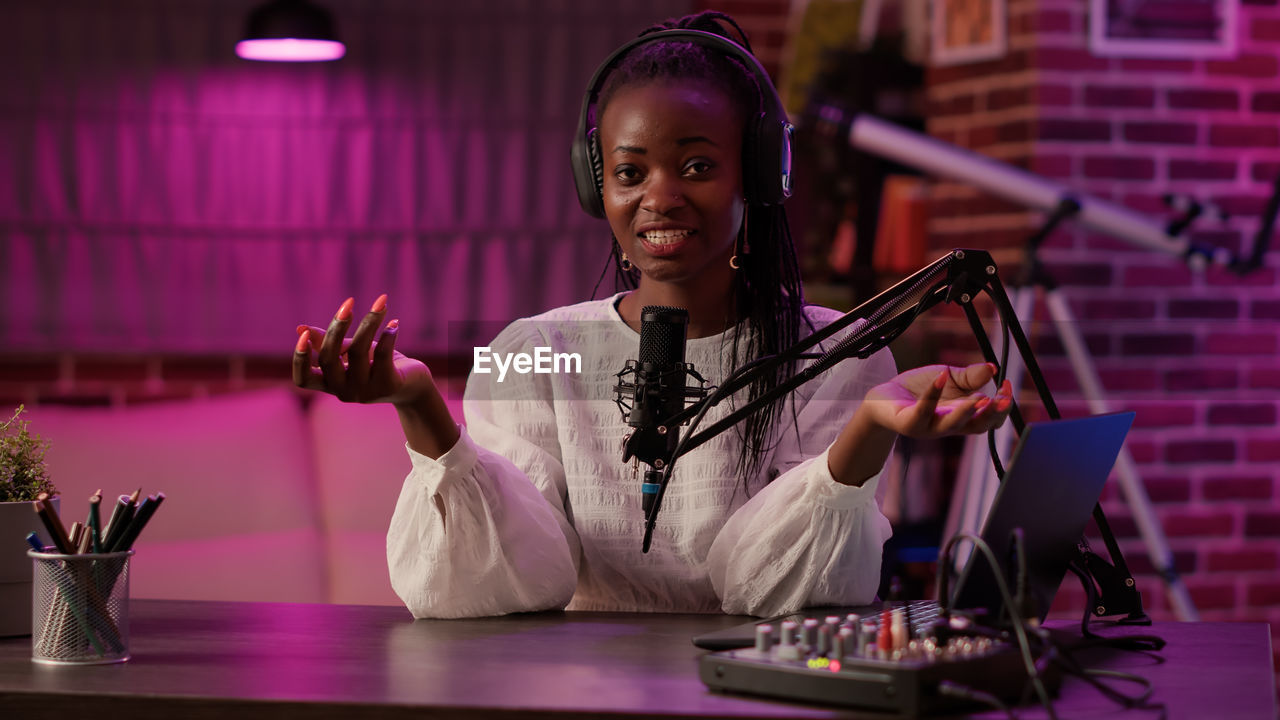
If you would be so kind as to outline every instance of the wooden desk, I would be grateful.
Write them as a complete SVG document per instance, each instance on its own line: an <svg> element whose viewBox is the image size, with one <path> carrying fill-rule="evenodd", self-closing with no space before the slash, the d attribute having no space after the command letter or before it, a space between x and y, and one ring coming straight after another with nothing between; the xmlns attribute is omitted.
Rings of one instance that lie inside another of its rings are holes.
<svg viewBox="0 0 1280 720"><path fill-rule="evenodd" d="M523 718L589 718L656 716L671 718L882 717L886 716L712 693L698 680L691 635L740 623L740 617L644 614L552 613L478 620L413 622L405 610L393 607L134 600L131 613L132 661L108 666L50 667L31 663L29 638L0 640L0 718L13 719L119 718L132 720L206 718L258 719ZM1108 665L1143 674L1156 682L1156 697L1169 705L1169 718L1275 718L1275 692L1269 631L1263 624L1165 623L1154 629L1169 640L1163 665L1133 654L1110 659ZM1127 716L1079 681L1067 681L1058 705L1063 717ZM1043 717L1041 710L1026 707L1022 717Z"/></svg>

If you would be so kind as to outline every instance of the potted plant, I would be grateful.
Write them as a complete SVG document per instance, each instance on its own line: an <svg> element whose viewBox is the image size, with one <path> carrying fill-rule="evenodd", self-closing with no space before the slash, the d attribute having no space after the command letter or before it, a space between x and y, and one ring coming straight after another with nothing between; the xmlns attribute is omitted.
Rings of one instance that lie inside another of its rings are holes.
<svg viewBox="0 0 1280 720"><path fill-rule="evenodd" d="M30 434L27 421L20 419L25 407L19 405L10 418L0 421L0 636L30 635L32 626L32 563L26 553L30 546L24 541L27 534L35 530L43 536L47 535L31 504L42 491L52 495L56 492L49 478L44 458L48 444L38 436Z"/></svg>

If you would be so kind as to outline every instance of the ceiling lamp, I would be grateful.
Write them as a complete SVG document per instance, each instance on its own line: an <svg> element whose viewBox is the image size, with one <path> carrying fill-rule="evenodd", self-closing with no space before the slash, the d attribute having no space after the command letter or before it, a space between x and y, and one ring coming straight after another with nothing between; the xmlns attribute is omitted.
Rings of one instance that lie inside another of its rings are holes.
<svg viewBox="0 0 1280 720"><path fill-rule="evenodd" d="M239 57L249 60L293 62L334 61L344 56L345 48L335 33L332 15L325 9L305 0L272 0L252 11L249 17L244 38L237 43L236 52Z"/></svg>

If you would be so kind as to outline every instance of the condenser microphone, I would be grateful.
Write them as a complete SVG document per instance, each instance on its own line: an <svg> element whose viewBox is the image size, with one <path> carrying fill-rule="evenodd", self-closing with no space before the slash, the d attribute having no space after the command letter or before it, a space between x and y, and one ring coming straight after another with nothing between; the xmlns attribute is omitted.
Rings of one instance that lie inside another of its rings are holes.
<svg viewBox="0 0 1280 720"><path fill-rule="evenodd" d="M689 314L685 309L665 306L646 306L642 309L638 359L628 361L619 375L620 382L615 388L618 403L623 409L626 423L634 429L624 442L623 462L636 458L658 471L671 461L678 438L677 428L668 426L669 420L684 409L688 368L684 361ZM658 490L657 474L651 471L642 486L643 511L648 514Z"/></svg>

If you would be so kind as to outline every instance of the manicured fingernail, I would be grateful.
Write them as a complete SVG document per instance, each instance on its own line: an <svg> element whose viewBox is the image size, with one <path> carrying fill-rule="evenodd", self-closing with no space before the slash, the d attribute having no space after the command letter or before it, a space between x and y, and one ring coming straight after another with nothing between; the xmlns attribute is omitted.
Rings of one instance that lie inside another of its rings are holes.
<svg viewBox="0 0 1280 720"><path fill-rule="evenodd" d="M296 333L300 335L301 334L309 329L307 325L303 324L299 324L296 328Z"/></svg>
<svg viewBox="0 0 1280 720"><path fill-rule="evenodd" d="M371 308L371 312L381 312L385 310L387 299L387 294L382 294L376 299Z"/></svg>
<svg viewBox="0 0 1280 720"><path fill-rule="evenodd" d="M988 406L991 402L990 398L985 397L978 400L975 404L975 409L980 410Z"/></svg>
<svg viewBox="0 0 1280 720"><path fill-rule="evenodd" d="M1003 411L1008 408L1009 408L1012 403L1012 399L1008 397L1004 397L997 401L996 408L999 411Z"/></svg>
<svg viewBox="0 0 1280 720"><path fill-rule="evenodd" d="M347 298L342 304L335 315L335 319L341 321L346 321L350 319L352 315L352 310L354 303L354 298Z"/></svg>
<svg viewBox="0 0 1280 720"><path fill-rule="evenodd" d="M393 333L398 330L399 323L399 319L393 319L388 322L385 328L385 332L389 332Z"/></svg>
<svg viewBox="0 0 1280 720"><path fill-rule="evenodd" d="M935 388L940 390L944 388L947 382L948 376L948 372L944 370L939 375L935 380L933 384Z"/></svg>
<svg viewBox="0 0 1280 720"><path fill-rule="evenodd" d="M296 353L305 353L309 351L309 347L310 333L308 329L303 326L295 349Z"/></svg>

